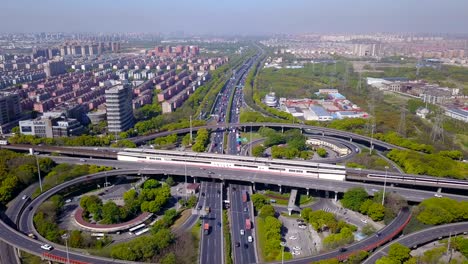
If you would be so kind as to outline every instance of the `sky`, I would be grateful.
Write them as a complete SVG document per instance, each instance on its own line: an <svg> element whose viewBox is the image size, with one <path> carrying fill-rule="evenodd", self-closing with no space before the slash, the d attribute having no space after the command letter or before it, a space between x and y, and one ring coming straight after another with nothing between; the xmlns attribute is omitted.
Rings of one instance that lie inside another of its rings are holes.
<svg viewBox="0 0 468 264"><path fill-rule="evenodd" d="M363 33L386 32L421 33L468 33L468 0L229 0L72 0L0 0L0 32L131 32L168 33L178 31L196 34L204 34L249 35L279 33Z"/></svg>

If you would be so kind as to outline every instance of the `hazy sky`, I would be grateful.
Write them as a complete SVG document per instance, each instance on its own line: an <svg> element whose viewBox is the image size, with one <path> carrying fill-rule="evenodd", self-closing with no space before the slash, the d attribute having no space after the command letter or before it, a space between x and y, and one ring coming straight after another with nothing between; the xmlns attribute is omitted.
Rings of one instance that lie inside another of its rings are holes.
<svg viewBox="0 0 468 264"><path fill-rule="evenodd" d="M235 34L329 32L425 32L448 33L468 33L468 0L229 0L67 0L0 0L0 32L73 31L94 32L164 32L183 31L189 33Z"/></svg>

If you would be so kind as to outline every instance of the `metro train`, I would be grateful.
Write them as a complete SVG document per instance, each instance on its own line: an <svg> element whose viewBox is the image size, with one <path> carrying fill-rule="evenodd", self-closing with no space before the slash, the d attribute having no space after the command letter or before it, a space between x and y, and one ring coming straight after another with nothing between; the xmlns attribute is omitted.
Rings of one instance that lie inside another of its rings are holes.
<svg viewBox="0 0 468 264"><path fill-rule="evenodd" d="M422 183L431 183L436 185L440 184L458 186L466 186L468 185L468 181L466 180L461 180L445 178L430 177L418 176L409 176L393 175L389 174L387 175L383 174L379 174L369 173L371 174L367 174L367 178L371 179L373 178L377 178L384 179L385 177L389 180L397 180L402 182L415 183L417 182Z"/></svg>
<svg viewBox="0 0 468 264"><path fill-rule="evenodd" d="M323 179L342 181L346 180L346 171L344 166L303 161L285 160L228 155L224 155L205 153L194 153L163 150L125 149L117 154L118 161L126 161L152 163L175 164L184 164L201 167L225 168L226 169L265 172L283 175L291 175L300 176L308 178Z"/></svg>

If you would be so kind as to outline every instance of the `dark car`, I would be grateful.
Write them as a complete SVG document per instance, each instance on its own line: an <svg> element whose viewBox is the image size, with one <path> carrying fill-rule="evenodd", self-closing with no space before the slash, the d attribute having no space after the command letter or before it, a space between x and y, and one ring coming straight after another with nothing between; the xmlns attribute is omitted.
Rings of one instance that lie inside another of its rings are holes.
<svg viewBox="0 0 468 264"><path fill-rule="evenodd" d="M202 208L202 206L200 204L197 208L197 210L201 210Z"/></svg>
<svg viewBox="0 0 468 264"><path fill-rule="evenodd" d="M341 248L340 247L339 252L345 252L348 250L345 248Z"/></svg>
<svg viewBox="0 0 468 264"><path fill-rule="evenodd" d="M249 247L247 243L244 243L244 248L248 249L247 248Z"/></svg>
<svg viewBox="0 0 468 264"><path fill-rule="evenodd" d="M236 187L233 187L232 190L235 191L236 191Z"/></svg>
<svg viewBox="0 0 468 264"><path fill-rule="evenodd" d="M381 233L379 232L375 234L377 235L375 236L380 237L381 235Z"/></svg>
<svg viewBox="0 0 468 264"><path fill-rule="evenodd" d="M236 247L240 247L240 242L236 242L235 245Z"/></svg>
<svg viewBox="0 0 468 264"><path fill-rule="evenodd" d="M32 205L31 207L29 207L30 212L33 208Z"/></svg>
<svg viewBox="0 0 468 264"><path fill-rule="evenodd" d="M203 196L205 196L205 193L203 192L200 194Z"/></svg>

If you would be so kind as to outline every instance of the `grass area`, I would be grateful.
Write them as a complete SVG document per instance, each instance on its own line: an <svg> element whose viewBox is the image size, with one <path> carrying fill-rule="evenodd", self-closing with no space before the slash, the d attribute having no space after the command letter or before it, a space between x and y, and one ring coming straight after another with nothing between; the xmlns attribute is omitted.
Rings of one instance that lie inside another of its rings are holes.
<svg viewBox="0 0 468 264"><path fill-rule="evenodd" d="M299 204L301 205L314 202L314 197L308 196L304 194L299 194Z"/></svg>
<svg viewBox="0 0 468 264"><path fill-rule="evenodd" d="M200 219L191 229L191 234L197 239L197 243L200 239L200 237L201 227L202 223Z"/></svg>
<svg viewBox="0 0 468 264"><path fill-rule="evenodd" d="M356 167L360 167L364 169L366 169L385 170L385 166L388 166L389 168L393 168L389 162L383 158L379 156L374 153L371 154L373 155L369 155L369 149L367 148L363 148L362 151L346 162L346 166Z"/></svg>
<svg viewBox="0 0 468 264"><path fill-rule="evenodd" d="M271 198L272 199L276 200L276 204L281 205L288 205L290 196L290 193L281 193L268 190L262 195L263 195L268 202ZM299 198L299 204L301 205L313 202L314 198L310 196L308 196L304 194L298 194Z"/></svg>
<svg viewBox="0 0 468 264"><path fill-rule="evenodd" d="M232 250L232 245L229 220L227 210L223 210L223 229L224 241L225 259L225 263L227 264L231 264L233 263Z"/></svg>
<svg viewBox="0 0 468 264"><path fill-rule="evenodd" d="M43 259L42 261L40 257L33 255L23 251L21 251L21 263L24 264L44 264L49 262L44 260Z"/></svg>
<svg viewBox="0 0 468 264"><path fill-rule="evenodd" d="M247 131L249 132L241 132L240 135L241 138L246 138L247 140L247 144L250 140L250 129L248 126ZM261 139L262 137L259 133L255 132L252 132L252 141L254 141L258 139Z"/></svg>
<svg viewBox="0 0 468 264"><path fill-rule="evenodd" d="M281 212L281 216L289 218L297 219L301 218L301 215L297 213L294 213L290 215L289 214L285 212Z"/></svg>
<svg viewBox="0 0 468 264"><path fill-rule="evenodd" d="M191 209L186 209L181 212L179 217L178 218L174 223L171 228L172 230L176 229L186 221L191 215Z"/></svg>

